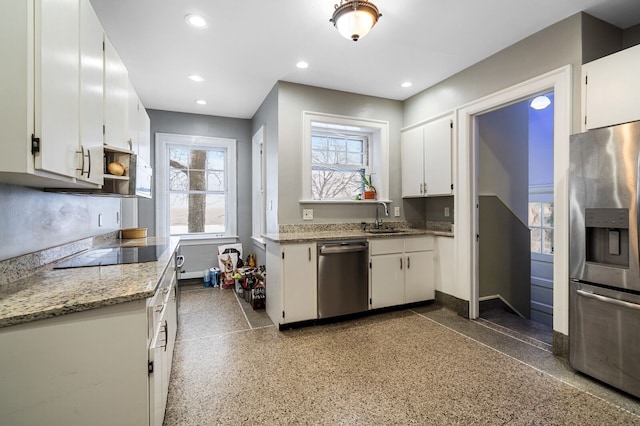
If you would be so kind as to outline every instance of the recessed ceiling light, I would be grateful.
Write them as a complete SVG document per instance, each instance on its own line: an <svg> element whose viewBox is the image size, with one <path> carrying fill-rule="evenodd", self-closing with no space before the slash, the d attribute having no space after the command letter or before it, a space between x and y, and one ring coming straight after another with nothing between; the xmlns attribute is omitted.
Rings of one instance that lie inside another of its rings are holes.
<svg viewBox="0 0 640 426"><path fill-rule="evenodd" d="M186 22L191 26L195 28L202 29L207 28L208 24L205 18L200 15L194 14L189 14L185 16L185 18Z"/></svg>
<svg viewBox="0 0 640 426"><path fill-rule="evenodd" d="M535 97L530 104L531 108L538 110L540 110L544 109L550 105L551 104L551 100L546 96L544 95L543 95Z"/></svg>
<svg viewBox="0 0 640 426"><path fill-rule="evenodd" d="M191 75L187 77L194 82L202 82L206 80L202 77L198 75Z"/></svg>
<svg viewBox="0 0 640 426"><path fill-rule="evenodd" d="M299 61L296 65L298 69L305 69L309 67L309 64L307 62L303 61Z"/></svg>
<svg viewBox="0 0 640 426"><path fill-rule="evenodd" d="M201 105L205 105L208 103L204 100L200 99L195 101L197 103L195 104Z"/></svg>
<svg viewBox="0 0 640 426"><path fill-rule="evenodd" d="M412 83L407 81L408 82L404 82L400 85L402 86L400 87L407 88L412 86Z"/></svg>

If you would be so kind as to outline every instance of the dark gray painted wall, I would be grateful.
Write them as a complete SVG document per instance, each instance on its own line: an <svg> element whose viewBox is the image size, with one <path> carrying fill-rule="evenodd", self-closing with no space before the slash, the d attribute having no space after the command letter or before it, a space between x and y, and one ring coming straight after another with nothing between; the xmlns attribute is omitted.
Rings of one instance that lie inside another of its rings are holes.
<svg viewBox="0 0 640 426"><path fill-rule="evenodd" d="M622 49L623 37L623 30L606 22L586 14L582 14L582 63L584 64L603 57Z"/></svg>
<svg viewBox="0 0 640 426"><path fill-rule="evenodd" d="M117 217L120 211L120 198L79 195L56 194L26 187L0 184L0 260L7 259L53 247L81 239L103 234L120 229ZM98 214L102 214L102 226L98 226Z"/></svg>
<svg viewBox="0 0 640 426"><path fill-rule="evenodd" d="M623 48L628 48L640 44L640 24L628 28L623 31Z"/></svg>

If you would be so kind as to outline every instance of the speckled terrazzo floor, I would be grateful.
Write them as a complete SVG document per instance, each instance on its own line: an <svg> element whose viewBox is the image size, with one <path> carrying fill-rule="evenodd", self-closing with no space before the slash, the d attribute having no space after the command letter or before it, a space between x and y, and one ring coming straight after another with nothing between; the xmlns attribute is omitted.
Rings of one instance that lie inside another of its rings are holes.
<svg viewBox="0 0 640 426"><path fill-rule="evenodd" d="M164 425L271 424L504 424L585 425L640 424L640 401L573 372L564 361L541 349L432 305L376 315L340 323L279 332L270 322L263 311L253 311L231 291L184 285L182 292L179 327Z"/></svg>

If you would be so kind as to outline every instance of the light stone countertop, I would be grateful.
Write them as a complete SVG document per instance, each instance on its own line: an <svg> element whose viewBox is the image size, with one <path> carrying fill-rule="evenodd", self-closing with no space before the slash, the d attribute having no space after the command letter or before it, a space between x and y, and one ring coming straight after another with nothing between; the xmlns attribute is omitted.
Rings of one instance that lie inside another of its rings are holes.
<svg viewBox="0 0 640 426"><path fill-rule="evenodd" d="M270 241L280 243L289 243L321 241L360 240L367 239L400 238L410 236L423 236L430 235L437 236L454 237L453 232L439 231L425 229L409 228L402 228L401 232L393 233L373 233L350 229L344 230L311 231L303 232L283 232L275 234L266 234L265 238Z"/></svg>
<svg viewBox="0 0 640 426"><path fill-rule="evenodd" d="M178 237L166 238L149 237L140 239L118 240L107 246L112 247L120 246L124 247L158 245L167 245L157 261L130 264L60 269L53 269L54 265L69 258L66 258L51 264L32 275L0 286L0 328L58 316L146 298L153 296L167 266L180 241Z"/></svg>

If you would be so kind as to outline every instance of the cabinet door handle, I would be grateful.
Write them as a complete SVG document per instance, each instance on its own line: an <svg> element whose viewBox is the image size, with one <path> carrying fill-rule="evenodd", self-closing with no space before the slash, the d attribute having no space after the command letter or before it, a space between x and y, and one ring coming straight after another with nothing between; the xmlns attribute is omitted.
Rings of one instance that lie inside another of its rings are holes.
<svg viewBox="0 0 640 426"><path fill-rule="evenodd" d="M410 257L407 257L407 269L410 269Z"/></svg>
<svg viewBox="0 0 640 426"><path fill-rule="evenodd" d="M420 183L420 194L423 194L423 183Z"/></svg>
<svg viewBox="0 0 640 426"><path fill-rule="evenodd" d="M91 150L87 149L88 162L87 179L90 179L91 173Z"/></svg>
<svg viewBox="0 0 640 426"><path fill-rule="evenodd" d="M403 267L403 260L404 259L400 258L400 268L402 271Z"/></svg>
<svg viewBox="0 0 640 426"><path fill-rule="evenodd" d="M427 183L425 183L427 182L423 183L424 193L423 191L424 195L427 195L428 191Z"/></svg>
<svg viewBox="0 0 640 426"><path fill-rule="evenodd" d="M164 350L166 353L168 341L169 335L168 323L165 319L165 327L164 329L165 333L165 337Z"/></svg>
<svg viewBox="0 0 640 426"><path fill-rule="evenodd" d="M309 246L308 251L308 259L310 263L311 261L311 249Z"/></svg>

